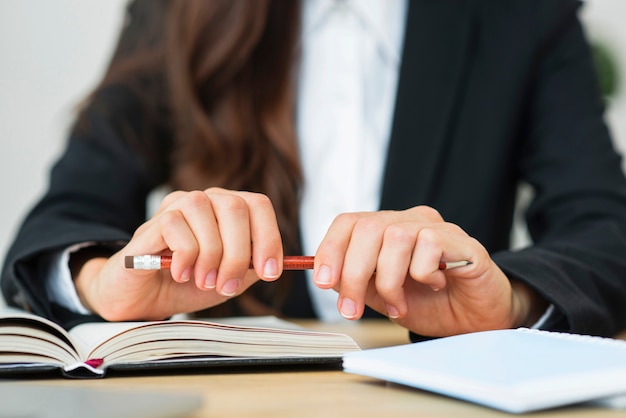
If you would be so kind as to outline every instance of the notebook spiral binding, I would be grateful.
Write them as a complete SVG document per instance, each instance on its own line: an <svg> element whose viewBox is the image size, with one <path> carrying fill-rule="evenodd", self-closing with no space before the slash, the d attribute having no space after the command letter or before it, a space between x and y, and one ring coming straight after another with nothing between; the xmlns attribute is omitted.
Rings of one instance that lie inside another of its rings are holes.
<svg viewBox="0 0 626 418"><path fill-rule="evenodd" d="M603 345L612 346L626 347L626 340L622 340L606 337L579 334L544 330L538 329L522 328L518 328L519 331L531 333L548 335L569 340L590 342L595 344L599 344Z"/></svg>

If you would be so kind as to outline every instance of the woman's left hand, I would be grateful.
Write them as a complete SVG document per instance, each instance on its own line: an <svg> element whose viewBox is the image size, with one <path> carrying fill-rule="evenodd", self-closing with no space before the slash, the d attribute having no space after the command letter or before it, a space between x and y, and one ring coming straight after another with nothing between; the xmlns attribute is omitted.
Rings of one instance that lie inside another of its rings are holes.
<svg viewBox="0 0 626 418"><path fill-rule="evenodd" d="M403 211L389 211L343 214L336 218L319 247L315 257L314 280L319 288L333 288L339 292L338 309L347 319L357 319L362 316L365 304L420 335L443 336L488 329L508 328L520 325L528 315L530 307L526 299L527 289L519 283L512 284L490 257L485 247L456 225L446 222L436 210L424 205ZM439 270L439 262L470 261L466 266L445 270Z"/></svg>

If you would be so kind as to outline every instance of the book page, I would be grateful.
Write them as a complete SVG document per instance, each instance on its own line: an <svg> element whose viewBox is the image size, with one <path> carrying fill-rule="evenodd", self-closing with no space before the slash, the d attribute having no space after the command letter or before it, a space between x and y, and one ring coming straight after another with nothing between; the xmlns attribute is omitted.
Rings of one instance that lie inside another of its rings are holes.
<svg viewBox="0 0 626 418"><path fill-rule="evenodd" d="M5 363L29 362L63 364L68 364L78 361L78 355L69 335L64 329L57 324L42 317L20 310L8 308L0 311L0 362Z"/></svg>
<svg viewBox="0 0 626 418"><path fill-rule="evenodd" d="M70 334L82 351L91 346L91 352L85 356L92 359L102 359L109 364L119 361L128 361L133 362L190 356L267 357L339 357L345 352L359 349L355 342L346 335L315 332L298 329L282 329L257 326L253 327L195 320L193 321L166 321L123 323L105 323L83 324L73 328ZM234 322L245 322L238 319Z"/></svg>
<svg viewBox="0 0 626 418"><path fill-rule="evenodd" d="M251 316L235 317L213 318L198 318L197 320L205 322L212 322L221 324L230 325L250 327L269 328L287 330L307 330L302 327L292 322L274 316L268 315L266 316Z"/></svg>
<svg viewBox="0 0 626 418"><path fill-rule="evenodd" d="M100 323L84 323L76 326L69 331L70 336L81 358L84 360L91 358L91 351L95 348L114 337L127 331L148 324L145 322L104 322Z"/></svg>

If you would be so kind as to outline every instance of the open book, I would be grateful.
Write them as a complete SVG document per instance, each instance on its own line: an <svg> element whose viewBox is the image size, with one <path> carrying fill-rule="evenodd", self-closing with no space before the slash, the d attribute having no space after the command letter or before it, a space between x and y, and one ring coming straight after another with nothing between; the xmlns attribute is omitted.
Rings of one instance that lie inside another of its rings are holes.
<svg viewBox="0 0 626 418"><path fill-rule="evenodd" d="M525 329L501 330L480 332L454 336L412 344L368 350L345 354L343 365L346 372L373 377L457 398L514 413L520 413L589 401L593 404L617 408L626 406L623 396L626 392L626 342L622 340Z"/></svg>
<svg viewBox="0 0 626 418"><path fill-rule="evenodd" d="M252 326L238 324L245 323L245 319L240 318L218 323L199 320L178 320L143 322L91 323L78 325L68 332L58 325L44 318L20 311L0 312L0 377L28 373L59 372L68 377L103 377L108 370L126 371L158 369L173 369L213 367L308 364L316 364L340 367L342 354L360 349L351 337L341 334L307 331L274 317L250 318ZM272 326L258 325L263 322Z"/></svg>

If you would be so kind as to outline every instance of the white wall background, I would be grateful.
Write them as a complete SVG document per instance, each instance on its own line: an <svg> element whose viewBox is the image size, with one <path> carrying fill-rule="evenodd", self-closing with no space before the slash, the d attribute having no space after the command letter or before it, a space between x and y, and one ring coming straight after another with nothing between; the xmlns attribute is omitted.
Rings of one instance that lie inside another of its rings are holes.
<svg viewBox="0 0 626 418"><path fill-rule="evenodd" d="M99 79L112 51L121 23L126 0L0 0L0 193L3 197L0 203L0 259L7 250L19 224L25 213L45 189L49 167L62 150L68 127L72 120L74 107ZM582 16L590 37L601 40L617 50L626 85L626 0L587 0ZM626 150L626 95L622 91L611 104L607 117L620 148Z"/></svg>
<svg viewBox="0 0 626 418"><path fill-rule="evenodd" d="M3 197L0 202L0 260L2 260L25 213L45 189L50 165L62 150L67 129L72 120L74 107L83 98L99 79L112 51L122 20L126 0L0 0L0 193Z"/></svg>
<svg viewBox="0 0 626 418"><path fill-rule="evenodd" d="M593 41L600 41L613 51L620 70L620 76L621 80L618 93L610 102L606 114L606 118L618 146L622 152L626 152L626 0L586 0L581 15L589 39ZM626 169L626 159L622 164Z"/></svg>

